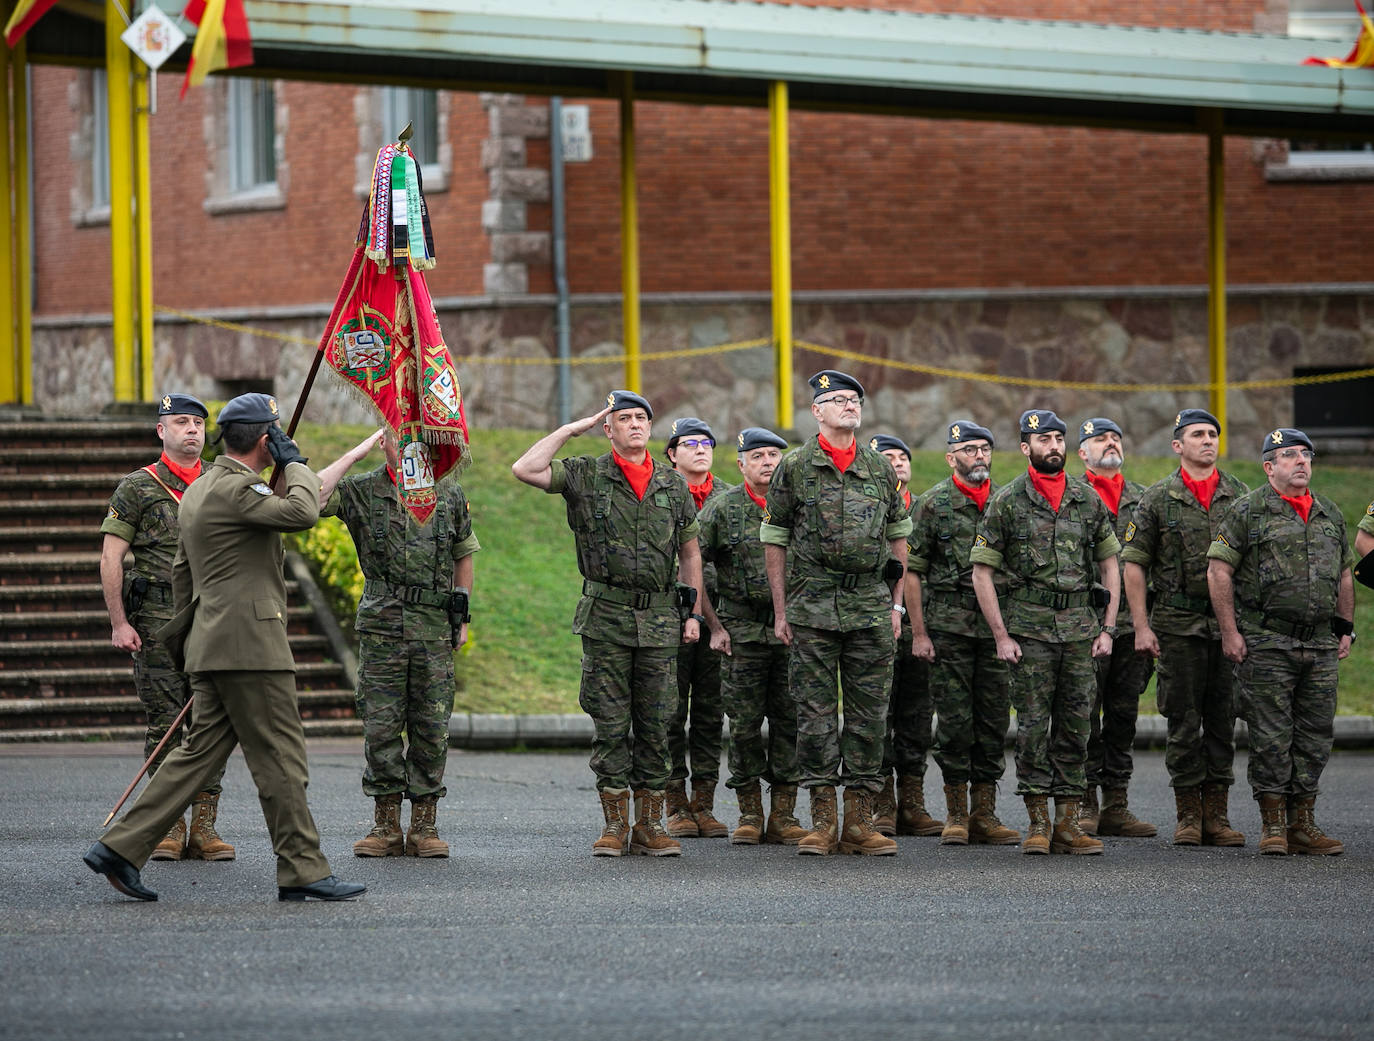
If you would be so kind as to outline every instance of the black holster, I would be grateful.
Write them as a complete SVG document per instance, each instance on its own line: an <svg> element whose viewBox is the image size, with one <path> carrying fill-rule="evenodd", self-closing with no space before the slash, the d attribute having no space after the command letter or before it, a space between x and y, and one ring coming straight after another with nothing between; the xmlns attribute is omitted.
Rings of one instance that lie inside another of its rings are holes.
<svg viewBox="0 0 1374 1041"><path fill-rule="evenodd" d="M125 591L124 602L127 617L132 618L138 614L146 598L150 583L146 576L134 576L128 583Z"/></svg>
<svg viewBox="0 0 1374 1041"><path fill-rule="evenodd" d="M677 603L680 619L684 622L690 617L694 610L697 599L697 588L679 582L676 586Z"/></svg>
<svg viewBox="0 0 1374 1041"><path fill-rule="evenodd" d="M1111 592L1103 586L1094 584L1091 590L1092 604L1097 610L1102 611L1106 609L1111 603Z"/></svg>

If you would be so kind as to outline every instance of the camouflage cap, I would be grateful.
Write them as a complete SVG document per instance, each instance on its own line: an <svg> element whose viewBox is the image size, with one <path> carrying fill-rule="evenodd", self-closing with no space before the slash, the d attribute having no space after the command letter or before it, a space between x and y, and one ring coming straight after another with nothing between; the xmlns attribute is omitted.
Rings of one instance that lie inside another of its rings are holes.
<svg viewBox="0 0 1374 1041"><path fill-rule="evenodd" d="M653 411L648 401L640 395L626 389L618 389L607 393L606 404L612 412L637 408L643 409L651 421L653 417Z"/></svg>
<svg viewBox="0 0 1374 1041"><path fill-rule="evenodd" d="M189 395L177 393L163 395L159 403L158 413L159 417L173 415L196 415L204 419L208 419L208 408L198 399Z"/></svg>
<svg viewBox="0 0 1374 1041"><path fill-rule="evenodd" d="M1112 420L1105 417L1094 417L1083 421L1079 426L1078 441L1080 445L1087 440L1105 433L1114 432L1120 437L1124 437L1123 430Z"/></svg>
<svg viewBox="0 0 1374 1041"><path fill-rule="evenodd" d="M668 450L675 448L680 439L690 435L702 436L715 440L714 435L706 421L691 416L674 419L671 425L670 434L666 446Z"/></svg>
<svg viewBox="0 0 1374 1041"><path fill-rule="evenodd" d="M766 428L758 427L749 427L740 431L737 437L737 449L740 454L756 449L766 447L775 447L784 451L788 446L786 440Z"/></svg>
<svg viewBox="0 0 1374 1041"><path fill-rule="evenodd" d="M880 434L870 438L869 447L880 452L892 450L902 451L910 461L911 452L906 443L899 438L891 435Z"/></svg>
<svg viewBox="0 0 1374 1041"><path fill-rule="evenodd" d="M862 399L864 395L864 388L855 378L845 373L834 370L823 370L809 377L808 382L813 390L813 401L824 394L839 391L853 391Z"/></svg>
<svg viewBox="0 0 1374 1041"><path fill-rule="evenodd" d="M962 419L951 422L947 431L947 445L954 445L981 440L986 440L990 447L995 447L995 440L991 431L971 420Z"/></svg>
<svg viewBox="0 0 1374 1041"><path fill-rule="evenodd" d="M1303 431L1293 428L1276 428L1264 436L1261 448L1261 455L1269 452L1291 447L1304 447L1310 450L1314 450L1313 444L1309 437Z"/></svg>
<svg viewBox="0 0 1374 1041"><path fill-rule="evenodd" d="M1208 424L1219 431L1221 426L1215 416L1205 410L1196 408L1189 408L1179 412L1176 417L1174 433L1175 437L1187 426L1202 423Z"/></svg>
<svg viewBox="0 0 1374 1041"><path fill-rule="evenodd" d="M1063 421L1052 410L1032 409L1022 413L1019 422L1019 430L1022 435L1029 435L1056 431L1066 434L1067 428Z"/></svg>
<svg viewBox="0 0 1374 1041"><path fill-rule="evenodd" d="M276 421L281 418L276 400L268 395L260 393L246 393L231 399L221 410L216 420L217 424L221 426L230 423L260 423Z"/></svg>

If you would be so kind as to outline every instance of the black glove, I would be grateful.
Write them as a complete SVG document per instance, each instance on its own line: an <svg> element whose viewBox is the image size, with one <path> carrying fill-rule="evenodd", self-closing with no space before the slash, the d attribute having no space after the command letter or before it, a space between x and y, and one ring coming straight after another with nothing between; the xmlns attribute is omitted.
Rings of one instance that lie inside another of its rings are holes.
<svg viewBox="0 0 1374 1041"><path fill-rule="evenodd" d="M306 458L300 454L299 449L294 442L278 425L274 424L268 428L267 435L268 439L267 446L272 457L277 464L283 467L292 462L307 463Z"/></svg>

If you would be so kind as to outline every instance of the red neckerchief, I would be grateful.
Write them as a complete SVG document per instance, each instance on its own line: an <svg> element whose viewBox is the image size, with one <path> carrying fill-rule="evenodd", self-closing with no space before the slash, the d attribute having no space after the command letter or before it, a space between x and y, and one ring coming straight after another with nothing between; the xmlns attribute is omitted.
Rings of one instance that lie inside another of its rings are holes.
<svg viewBox="0 0 1374 1041"><path fill-rule="evenodd" d="M189 486L199 477L202 471L202 460L198 457L195 464L192 468L183 467L172 461L164 450L160 460L173 475Z"/></svg>
<svg viewBox="0 0 1374 1041"><path fill-rule="evenodd" d="M1116 516L1119 512L1120 501L1124 490L1124 475L1119 472L1112 477L1105 477L1090 471L1085 471L1085 478L1096 491L1112 514Z"/></svg>
<svg viewBox="0 0 1374 1041"><path fill-rule="evenodd" d="M904 506L908 510L910 510L912 499L909 487L903 487L902 490Z"/></svg>
<svg viewBox="0 0 1374 1041"><path fill-rule="evenodd" d="M990 495L991 481L984 481L982 485L975 488L966 485L955 475L951 475L951 480L956 488L976 505L980 513L983 512Z"/></svg>
<svg viewBox="0 0 1374 1041"><path fill-rule="evenodd" d="M643 462L639 464L635 464L619 456L613 448L612 455L614 461L620 468L638 499L642 501L653 473L653 461L651 456L646 452Z"/></svg>
<svg viewBox="0 0 1374 1041"><path fill-rule="evenodd" d="M705 481L698 485L687 484L690 492L698 510L700 510L713 489L713 474L708 471Z"/></svg>
<svg viewBox="0 0 1374 1041"><path fill-rule="evenodd" d="M1209 511L1212 498L1219 485L1220 476L1219 471L1214 469L1209 477L1200 481L1195 480L1181 467L1179 473L1184 486L1192 493L1203 509Z"/></svg>
<svg viewBox="0 0 1374 1041"><path fill-rule="evenodd" d="M1043 496L1049 503L1053 511L1058 512L1066 487L1066 473L1062 470L1053 475L1045 475L1041 473L1032 466L1028 466L1028 474L1031 486Z"/></svg>
<svg viewBox="0 0 1374 1041"><path fill-rule="evenodd" d="M856 438L848 449L838 449L831 445L823 436L818 434L818 445L832 461L840 473L844 473L856 457L858 444Z"/></svg>
<svg viewBox="0 0 1374 1041"><path fill-rule="evenodd" d="M1289 497L1279 493L1279 497L1292 506L1299 517L1303 520L1304 524L1308 522L1313 501L1310 490L1299 497Z"/></svg>
<svg viewBox="0 0 1374 1041"><path fill-rule="evenodd" d="M746 482L744 486L746 493L753 502L762 510L766 510L766 498L755 495Z"/></svg>

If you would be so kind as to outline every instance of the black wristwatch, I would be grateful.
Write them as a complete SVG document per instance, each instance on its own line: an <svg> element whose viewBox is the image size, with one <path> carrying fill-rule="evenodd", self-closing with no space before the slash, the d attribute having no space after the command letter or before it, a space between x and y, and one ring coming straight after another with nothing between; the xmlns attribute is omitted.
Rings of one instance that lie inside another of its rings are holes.
<svg viewBox="0 0 1374 1041"><path fill-rule="evenodd" d="M1100 628L1100 633L1104 633L1115 640L1118 635L1118 628L1115 624L1110 626L1104 625Z"/></svg>
<svg viewBox="0 0 1374 1041"><path fill-rule="evenodd" d="M706 619L704 615L696 613L692 613L688 617L697 621L701 625L706 625Z"/></svg>

